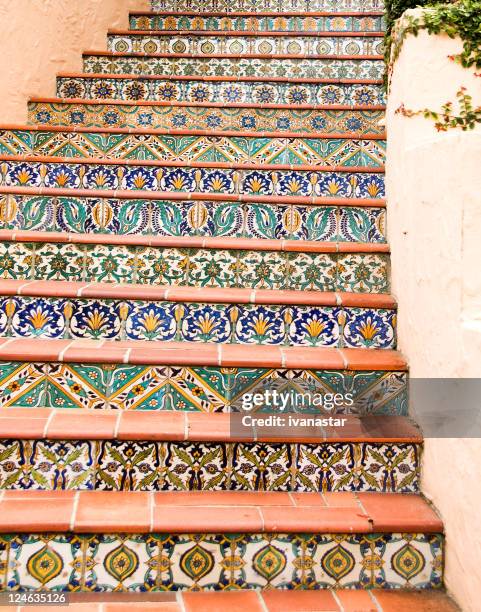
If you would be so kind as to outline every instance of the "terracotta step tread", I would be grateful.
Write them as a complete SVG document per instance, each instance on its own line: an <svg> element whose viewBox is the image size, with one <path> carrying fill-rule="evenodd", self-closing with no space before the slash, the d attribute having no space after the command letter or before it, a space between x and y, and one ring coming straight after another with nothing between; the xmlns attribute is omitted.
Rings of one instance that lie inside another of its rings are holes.
<svg viewBox="0 0 481 612"><path fill-rule="evenodd" d="M102 128L75 126L63 126L2 124L0 128L0 132L7 131L18 131L48 133L65 133L108 134L169 135L176 135L209 136L215 138L259 138L282 139L359 140L365 141L370 140L386 140L386 134L369 134L347 133L341 134L306 132L272 132L243 130L239 131L230 130L226 131L212 130L177 129L109 128Z"/></svg>
<svg viewBox="0 0 481 612"><path fill-rule="evenodd" d="M235 54L226 53L206 54L199 55L195 53L154 53L148 54L144 52L138 52L122 53L113 51L95 50L88 50L83 52L82 57L101 57L124 58L132 57L137 58L146 58L179 59L179 58L208 60L213 59L250 59L301 60L307 59L314 60L334 60L338 61L353 60L360 61L365 60L380 61L384 61L384 56L379 54L337 55L327 54L323 55L293 54L261 54L257 53Z"/></svg>
<svg viewBox="0 0 481 612"><path fill-rule="evenodd" d="M441 533L443 529L442 521L422 497L411 494L341 493L215 492L173 492L151 493L146 492L62 491L4 491L0 498L0 533L57 532L96 533L102 532L150 533L400 533Z"/></svg>
<svg viewBox="0 0 481 612"><path fill-rule="evenodd" d="M237 36L246 38L263 36L268 37L314 37L319 38L330 37L334 38L369 37L380 37L384 38L385 32L380 31L374 32L368 31L337 31L333 32L327 31L274 31L254 30L256 31L232 30L227 31L221 30L142 30L120 29L108 29L108 35L143 36L195 36L199 37L206 36L233 37Z"/></svg>
<svg viewBox="0 0 481 612"><path fill-rule="evenodd" d="M30 281L11 279L0 279L0 296L17 296L114 299L129 300L216 303L253 304L280 304L359 307L364 308L385 308L392 309L397 307L397 301L390 294L369 294L342 292L326 292L316 291L308 292L296 290L265 290L234 288L200 288L185 286L153 286L142 284L128 284L116 283L63 281L49 280Z"/></svg>
<svg viewBox="0 0 481 612"><path fill-rule="evenodd" d="M263 345L249 345L248 351L244 345L176 342L140 341L74 340L3 338L0 341L0 361L54 362L77 363L97 363L143 365L195 365L202 366L284 368L290 369L299 368L362 371L392 371L407 370L406 361L398 351L386 349L343 349L319 347L283 347Z"/></svg>
<svg viewBox="0 0 481 612"><path fill-rule="evenodd" d="M218 12L201 12L189 11L183 12L163 10L164 11L133 11L128 14L131 16L145 16L149 17L170 16L220 17L233 18L241 16L248 17L275 17L280 19L286 17L321 17L325 16L330 17L344 17L348 16L359 17L382 16L386 14L384 11L367 10L365 11L335 11L315 11L297 12L293 11L279 12L268 11L250 12L246 11Z"/></svg>
<svg viewBox="0 0 481 612"><path fill-rule="evenodd" d="M28 155L0 155L0 163L4 161L19 161L37 163L68 163L78 165L103 165L155 167L155 168L170 167L206 168L252 170L267 170L273 172L277 170L295 171L328 172L333 173L337 172L353 174L357 173L378 174L383 174L385 170L384 164L376 167L366 166L329 166L298 164L262 164L254 162L242 163L216 162L192 162L156 160L116 159L111 159L90 157L86 158L49 156L36 156Z"/></svg>
<svg viewBox="0 0 481 612"><path fill-rule="evenodd" d="M139 612L146 609L155 612L241 612L455 612L460 610L444 591L372 590L313 590L309 591L271 589L263 591L244 590L236 591L158 593L139 594L81 593L70 593L69 612ZM28 612L36 606L24 607L19 605L16 612ZM10 612L12 608L0 606L0 612ZM39 611L46 609L38 607Z"/></svg>
<svg viewBox="0 0 481 612"><path fill-rule="evenodd" d="M70 594L69 612L139 612L146 609L155 612L240 612L411 612L458 612L459 608L444 591L374 590L327 590L295 591L271 589L263 591L244 590L236 591L157 593L140 594L78 593ZM19 606L16 612L28 612L37 606L26 607ZM11 607L0 607L0 611L11 612ZM46 608L38 607L39 611Z"/></svg>
<svg viewBox="0 0 481 612"><path fill-rule="evenodd" d="M89 73L81 72L58 72L56 77L65 78L87 78L92 79L99 78L103 79L156 80L175 80L200 81L265 82L287 82L291 84L305 83L324 84L372 84L383 85L383 79L371 79L329 78L307 78L248 76L237 76L233 77L223 76L177 75L141 75L128 73L120 74ZM297 106L290 108L301 108Z"/></svg>
<svg viewBox="0 0 481 612"><path fill-rule="evenodd" d="M133 200L219 201L235 202L270 203L301 205L317 205L386 208L386 198L368 198L301 196L256 195L244 194L226 194L194 192L172 192L116 190L102 189L104 190L13 186L0 185L0 194L49 196L56 197L82 197L113 198Z"/></svg>
<svg viewBox="0 0 481 612"><path fill-rule="evenodd" d="M42 97L31 97L28 102L37 103L68 104L97 105L103 106L107 105L128 106L191 107L214 108L218 107L225 108L225 102L201 102L179 101L157 101L139 100L135 101L114 99L107 102L102 100L78 98ZM229 107L234 108L255 108L278 109L301 111L306 110L346 110L350 111L363 110L385 110L386 105L344 105L340 104L316 105L297 105L294 107L288 104L256 103L240 103L229 103Z"/></svg>
<svg viewBox="0 0 481 612"><path fill-rule="evenodd" d="M400 416L376 416L332 415L332 423L339 419L345 419L344 426L328 425L310 430L313 434L305 433L299 435L285 427L285 434L273 436L267 435L253 425L243 427L241 436L239 421L243 415L224 413L199 413L176 411L122 411L106 409L99 412L86 409L20 408L0 409L0 439L97 440L227 442L250 441L300 443L342 442L361 443L411 443L420 444L424 441L421 432L409 418ZM257 414L261 419L268 414ZM325 414L317 416L329 417Z"/></svg>

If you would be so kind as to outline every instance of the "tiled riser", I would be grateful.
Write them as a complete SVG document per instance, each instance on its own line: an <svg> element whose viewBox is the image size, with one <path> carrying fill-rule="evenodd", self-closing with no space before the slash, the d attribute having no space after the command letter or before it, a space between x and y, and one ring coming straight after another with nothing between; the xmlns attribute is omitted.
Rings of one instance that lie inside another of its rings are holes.
<svg viewBox="0 0 481 612"><path fill-rule="evenodd" d="M386 208L303 206L228 202L121 200L102 198L55 198L44 196L0 196L0 221L3 229L47 231L60 231L76 233L101 233L126 235L187 236L207 236L244 238L386 243Z"/></svg>
<svg viewBox="0 0 481 612"><path fill-rule="evenodd" d="M183 102L221 102L227 105L235 103L270 104L287 104L291 106L310 104L376 105L385 103L384 91L381 84L292 83L284 82L241 81L237 82L226 81L168 80L159 77L147 79L111 78L87 77L57 77L57 95L63 98L76 98L98 100L113 99L129 101L145 100L152 101ZM310 76L315 79L322 78L317 68ZM253 72L252 77L262 74L258 66ZM333 71L328 78L336 79L337 71ZM226 76L225 68L221 68L219 76Z"/></svg>
<svg viewBox="0 0 481 612"><path fill-rule="evenodd" d="M389 292L389 256L385 254L342 254L312 253L308 254L267 251L239 251L196 249L133 247L118 245L92 245L41 243L16 243L0 242L0 277L30 280L68 280L73 281L139 283L159 285L171 285L176 284L197 287L227 287L330 291Z"/></svg>
<svg viewBox="0 0 481 612"><path fill-rule="evenodd" d="M0 407L36 407L137 410L166 410L216 412L230 412L232 407L239 409L242 395L270 388L292 389L325 395L329 393L353 393L357 414L407 414L407 376L405 372L365 372L294 370L277 370L258 368L232 368L204 367L58 364L6 362L0 364Z"/></svg>
<svg viewBox="0 0 481 612"><path fill-rule="evenodd" d="M152 135L52 132L0 131L0 155L23 155L89 158L173 161L178 162L212 162L311 165L333 165L357 167L361 166L380 167L385 163L386 141L380 140L268 138L240 137Z"/></svg>
<svg viewBox="0 0 481 612"><path fill-rule="evenodd" d="M291 36L250 36L180 35L173 33L169 35L160 35L156 34L144 35L131 33L127 35L114 34L108 35L108 50L118 53L173 54L183 54L187 53L199 56L214 54L242 55L246 54L277 55L298 55L302 56L329 55L343 56L362 55L382 55L384 51L383 46L383 37L350 36L324 37L295 35Z"/></svg>
<svg viewBox="0 0 481 612"><path fill-rule="evenodd" d="M200 13L213 12L240 12L244 11L261 12L275 12L284 13L289 11L298 12L305 12L328 11L332 12L355 11L384 11L384 4L382 0L150 0L151 10L160 12L169 11L187 12L191 11Z"/></svg>
<svg viewBox="0 0 481 612"><path fill-rule="evenodd" d="M303 196L366 198L381 198L385 197L384 174L377 172L349 172L297 170L271 170L179 167L148 165L84 164L78 163L7 161L0 161L0 184L5 186L126 190L144 190L162 192L188 192L258 195Z"/></svg>
<svg viewBox="0 0 481 612"><path fill-rule="evenodd" d="M439 534L299 534L291 534L103 535L75 534L24 535L16 534L0 536L0 589L4 590L105 591L149 591L257 589L277 588L286 589L351 588L441 588L443 572L444 538Z"/></svg>
<svg viewBox="0 0 481 612"><path fill-rule="evenodd" d="M149 75L180 76L241 76L286 77L294 79L307 78L323 78L382 79L385 64L382 60L316 59L289 59L209 58L195 57L191 58L159 57L114 57L95 55L85 55L83 62L84 72L95 74L129 74L145 76Z"/></svg>
<svg viewBox="0 0 481 612"><path fill-rule="evenodd" d="M118 340L147 340L299 346L327 346L345 348L391 349L396 347L396 311L391 309L352 308L319 306L286 306L247 304L214 304L105 300L67 299L32 297L0 298L0 337L51 338L84 338Z"/></svg>
<svg viewBox="0 0 481 612"><path fill-rule="evenodd" d="M0 442L0 489L142 491L223 491L227 490L316 492L336 491L417 493L419 488L419 462L421 447L415 444L374 444L334 443L330 444L242 443L232 444L154 442L86 441L33 441L8 440Z"/></svg>
<svg viewBox="0 0 481 612"><path fill-rule="evenodd" d="M235 131L252 130L274 132L313 132L332 133L383 134L385 127L379 124L384 115L383 111L312 110L244 108L190 107L168 106L96 104L79 104L30 102L29 107L29 123L52 126L74 126L111 128L170 129L225 130Z"/></svg>
<svg viewBox="0 0 481 612"><path fill-rule="evenodd" d="M302 15L292 16L264 16L253 14L249 16L225 16L183 15L179 16L174 14L164 15L158 15L149 16L143 15L130 15L130 29L134 30L213 31L243 31L250 32L254 31L301 32L379 32L385 29L385 17L375 15L363 16L307 16Z"/></svg>

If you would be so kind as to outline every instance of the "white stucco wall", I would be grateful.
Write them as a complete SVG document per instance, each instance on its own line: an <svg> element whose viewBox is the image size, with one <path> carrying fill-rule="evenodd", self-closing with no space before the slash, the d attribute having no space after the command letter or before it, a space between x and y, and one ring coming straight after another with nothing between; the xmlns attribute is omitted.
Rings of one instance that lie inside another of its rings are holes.
<svg viewBox="0 0 481 612"><path fill-rule="evenodd" d="M443 103L454 99L460 86L465 86L477 105L481 105L481 78L449 60L447 56L461 51L461 41L423 33L406 40L394 68L388 107L387 125L389 144L387 175L389 240L392 248L393 291L399 302L399 329L400 349L407 355L413 378L462 377L481 378L481 128L467 132L456 129L445 133L436 131L433 122L420 117L408 118L394 113L401 104L412 110L427 108L439 111ZM436 506L445 522L447 538L446 584L464 611L475 612L480 609L481 593L481 439L426 439L423 465L423 490ZM424 406L414 406L414 410L422 410Z"/></svg>
<svg viewBox="0 0 481 612"><path fill-rule="evenodd" d="M23 123L27 120L26 101L31 96L55 97L55 74L60 71L81 71L83 50L106 50L106 33L109 28L128 28L128 10L148 10L149 0L0 0L0 122Z"/></svg>

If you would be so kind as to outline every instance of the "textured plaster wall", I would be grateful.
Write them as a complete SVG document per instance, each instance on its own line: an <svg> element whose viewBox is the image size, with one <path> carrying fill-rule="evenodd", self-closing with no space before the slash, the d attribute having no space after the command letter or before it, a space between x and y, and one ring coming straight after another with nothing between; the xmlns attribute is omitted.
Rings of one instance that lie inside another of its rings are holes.
<svg viewBox="0 0 481 612"><path fill-rule="evenodd" d="M106 33L108 28L128 28L128 10L148 10L149 0L0 0L0 122L24 123L26 119L26 101L31 96L44 96L51 97L55 95L55 74L61 71L80 71L82 64L81 52L89 49L106 50Z"/></svg>
<svg viewBox="0 0 481 612"><path fill-rule="evenodd" d="M461 51L461 42L442 36L423 35L408 38L395 65L389 102L387 123L389 143L388 179L388 210L389 238L392 249L393 289L399 301L399 326L400 348L409 359L412 377L426 378L449 377L481 377L481 128L468 132L453 129L444 134L436 132L431 121L420 118L407 118L393 114L402 102L409 109L431 108L435 110L448 100L453 100L460 85L465 85L477 104L481 104L481 78L453 63L446 56ZM445 522L447 537L446 583L464 611L474 612L480 610L481 594L481 445L481 439L427 439L423 463L423 490L436 506ZM423 410L423 406L413 406L415 411ZM451 406L453 410L462 408L459 404Z"/></svg>

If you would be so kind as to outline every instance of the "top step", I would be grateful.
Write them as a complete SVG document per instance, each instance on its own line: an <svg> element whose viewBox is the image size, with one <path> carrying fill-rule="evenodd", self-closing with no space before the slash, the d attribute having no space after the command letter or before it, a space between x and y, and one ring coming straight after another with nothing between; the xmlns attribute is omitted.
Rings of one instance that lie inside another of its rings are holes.
<svg viewBox="0 0 481 612"><path fill-rule="evenodd" d="M151 0L151 11L162 12L168 11L185 12L193 11L201 13L220 11L232 13L244 11L255 12L272 12L285 13L294 11L301 12L327 11L332 12L359 11L384 11L384 2L380 0Z"/></svg>

